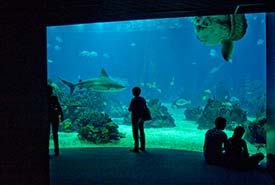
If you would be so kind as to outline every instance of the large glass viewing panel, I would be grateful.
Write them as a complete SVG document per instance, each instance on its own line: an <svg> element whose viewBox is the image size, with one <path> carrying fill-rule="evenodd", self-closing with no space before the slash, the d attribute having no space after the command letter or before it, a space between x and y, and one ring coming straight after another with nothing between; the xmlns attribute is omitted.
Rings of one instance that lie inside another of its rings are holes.
<svg viewBox="0 0 275 185"><path fill-rule="evenodd" d="M265 132L264 128L266 113L266 24L264 13L257 14L186 17L110 22L47 27L47 51L48 83L54 87L54 93L58 98L62 107L65 120L59 125L59 142L60 148L99 147L125 147L132 148L134 144L131 123L131 115L128 109L132 96L132 88L137 85L142 89L141 96L145 98L153 119L145 122L146 148L158 148L175 149L201 152L203 150L204 136L207 130L214 127L214 121L217 116L224 116L227 120L226 134L231 138L234 127L241 125L245 127L246 131L244 138L247 142L250 153L265 152ZM52 136L49 148L53 148Z"/></svg>

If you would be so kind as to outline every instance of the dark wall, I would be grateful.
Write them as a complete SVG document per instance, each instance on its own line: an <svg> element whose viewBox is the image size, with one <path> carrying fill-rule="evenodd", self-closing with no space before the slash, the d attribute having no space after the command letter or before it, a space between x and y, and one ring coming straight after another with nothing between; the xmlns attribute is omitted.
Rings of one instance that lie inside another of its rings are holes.
<svg viewBox="0 0 275 185"><path fill-rule="evenodd" d="M267 59L267 123L268 123L266 127L267 137L267 157L268 161L267 165L273 176L275 177L275 113L275 93L274 95L275 89L275 62L274 64L275 58L275 36L274 32L275 24L275 13L270 13L266 15L266 21L267 39L266 37L267 43L267 55L266 53Z"/></svg>
<svg viewBox="0 0 275 185"><path fill-rule="evenodd" d="M49 184L49 162L48 139L49 128L47 120L46 77L46 25L56 25L78 23L144 18L163 17L186 16L202 14L210 14L233 13L240 2L244 5L240 7L239 12L253 12L274 11L274 2L270 1L235 1L229 0L217 1L163 0L157 0L152 4L145 0L133 1L135 0L119 0L115 1L105 0L64 0L36 1L29 4L24 1L14 2L11 0L1 2L0 11L0 60L1 64L0 71L1 76L0 81L0 131L1 151L0 174L0 184Z"/></svg>
<svg viewBox="0 0 275 185"><path fill-rule="evenodd" d="M234 13L237 8L237 13L251 12L275 11L275 2L272 0L191 0L156 0L152 1L144 0L51 0L47 5L48 16L47 17L47 23L50 25L58 25L65 24L84 23L99 22L120 20L154 18L170 17L187 16L202 15L219 14Z"/></svg>
<svg viewBox="0 0 275 185"><path fill-rule="evenodd" d="M0 132L1 154L0 163L0 184L49 184L48 135L46 91L46 44L45 19L45 14L39 10L43 9L39 6L31 10L21 8L13 9L0 9L0 60L1 64L0 71L1 76L0 81Z"/></svg>

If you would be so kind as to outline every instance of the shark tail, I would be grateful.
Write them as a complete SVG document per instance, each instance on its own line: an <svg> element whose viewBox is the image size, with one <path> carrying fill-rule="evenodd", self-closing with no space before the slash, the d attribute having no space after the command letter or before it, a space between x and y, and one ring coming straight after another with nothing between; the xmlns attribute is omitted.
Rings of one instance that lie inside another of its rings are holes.
<svg viewBox="0 0 275 185"><path fill-rule="evenodd" d="M65 80L61 78L59 78L62 82L70 88L70 94L72 94L75 88L75 85L72 83Z"/></svg>

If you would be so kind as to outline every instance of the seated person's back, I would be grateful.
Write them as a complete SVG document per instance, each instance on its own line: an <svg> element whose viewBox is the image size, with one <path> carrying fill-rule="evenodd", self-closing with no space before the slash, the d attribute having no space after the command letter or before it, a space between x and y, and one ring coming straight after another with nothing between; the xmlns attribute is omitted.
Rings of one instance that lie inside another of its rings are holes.
<svg viewBox="0 0 275 185"><path fill-rule="evenodd" d="M228 160L231 167L241 169L247 169L257 167L259 162L265 157L262 153L258 153L251 156L249 156L249 155L246 142L242 137L245 133L245 129L241 126L237 126L234 130L233 136L226 141L225 146L226 155Z"/></svg>
<svg viewBox="0 0 275 185"><path fill-rule="evenodd" d="M232 137L228 139L225 146L226 146L226 154L229 156L233 157L244 158L249 156L246 143L243 139L236 139Z"/></svg>
<svg viewBox="0 0 275 185"><path fill-rule="evenodd" d="M207 163L212 164L223 164L224 161L223 146L227 139L227 136L223 131L226 125L226 121L224 118L220 117L218 117L215 121L215 123L216 127L207 131L205 135L204 150L204 156Z"/></svg>

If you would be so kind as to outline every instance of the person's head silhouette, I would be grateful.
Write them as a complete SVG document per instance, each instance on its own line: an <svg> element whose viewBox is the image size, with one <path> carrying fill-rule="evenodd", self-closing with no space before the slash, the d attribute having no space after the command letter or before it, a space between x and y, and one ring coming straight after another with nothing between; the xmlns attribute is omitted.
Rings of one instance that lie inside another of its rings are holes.
<svg viewBox="0 0 275 185"><path fill-rule="evenodd" d="M222 117L217 117L215 121L215 125L217 129L222 130L224 130L226 126L226 119Z"/></svg>
<svg viewBox="0 0 275 185"><path fill-rule="evenodd" d="M241 139L245 132L245 131L244 127L240 126L237 126L234 130L233 137L237 139Z"/></svg>
<svg viewBox="0 0 275 185"><path fill-rule="evenodd" d="M134 87L132 90L132 94L136 97L138 97L140 95L141 91L142 90L138 87Z"/></svg>

